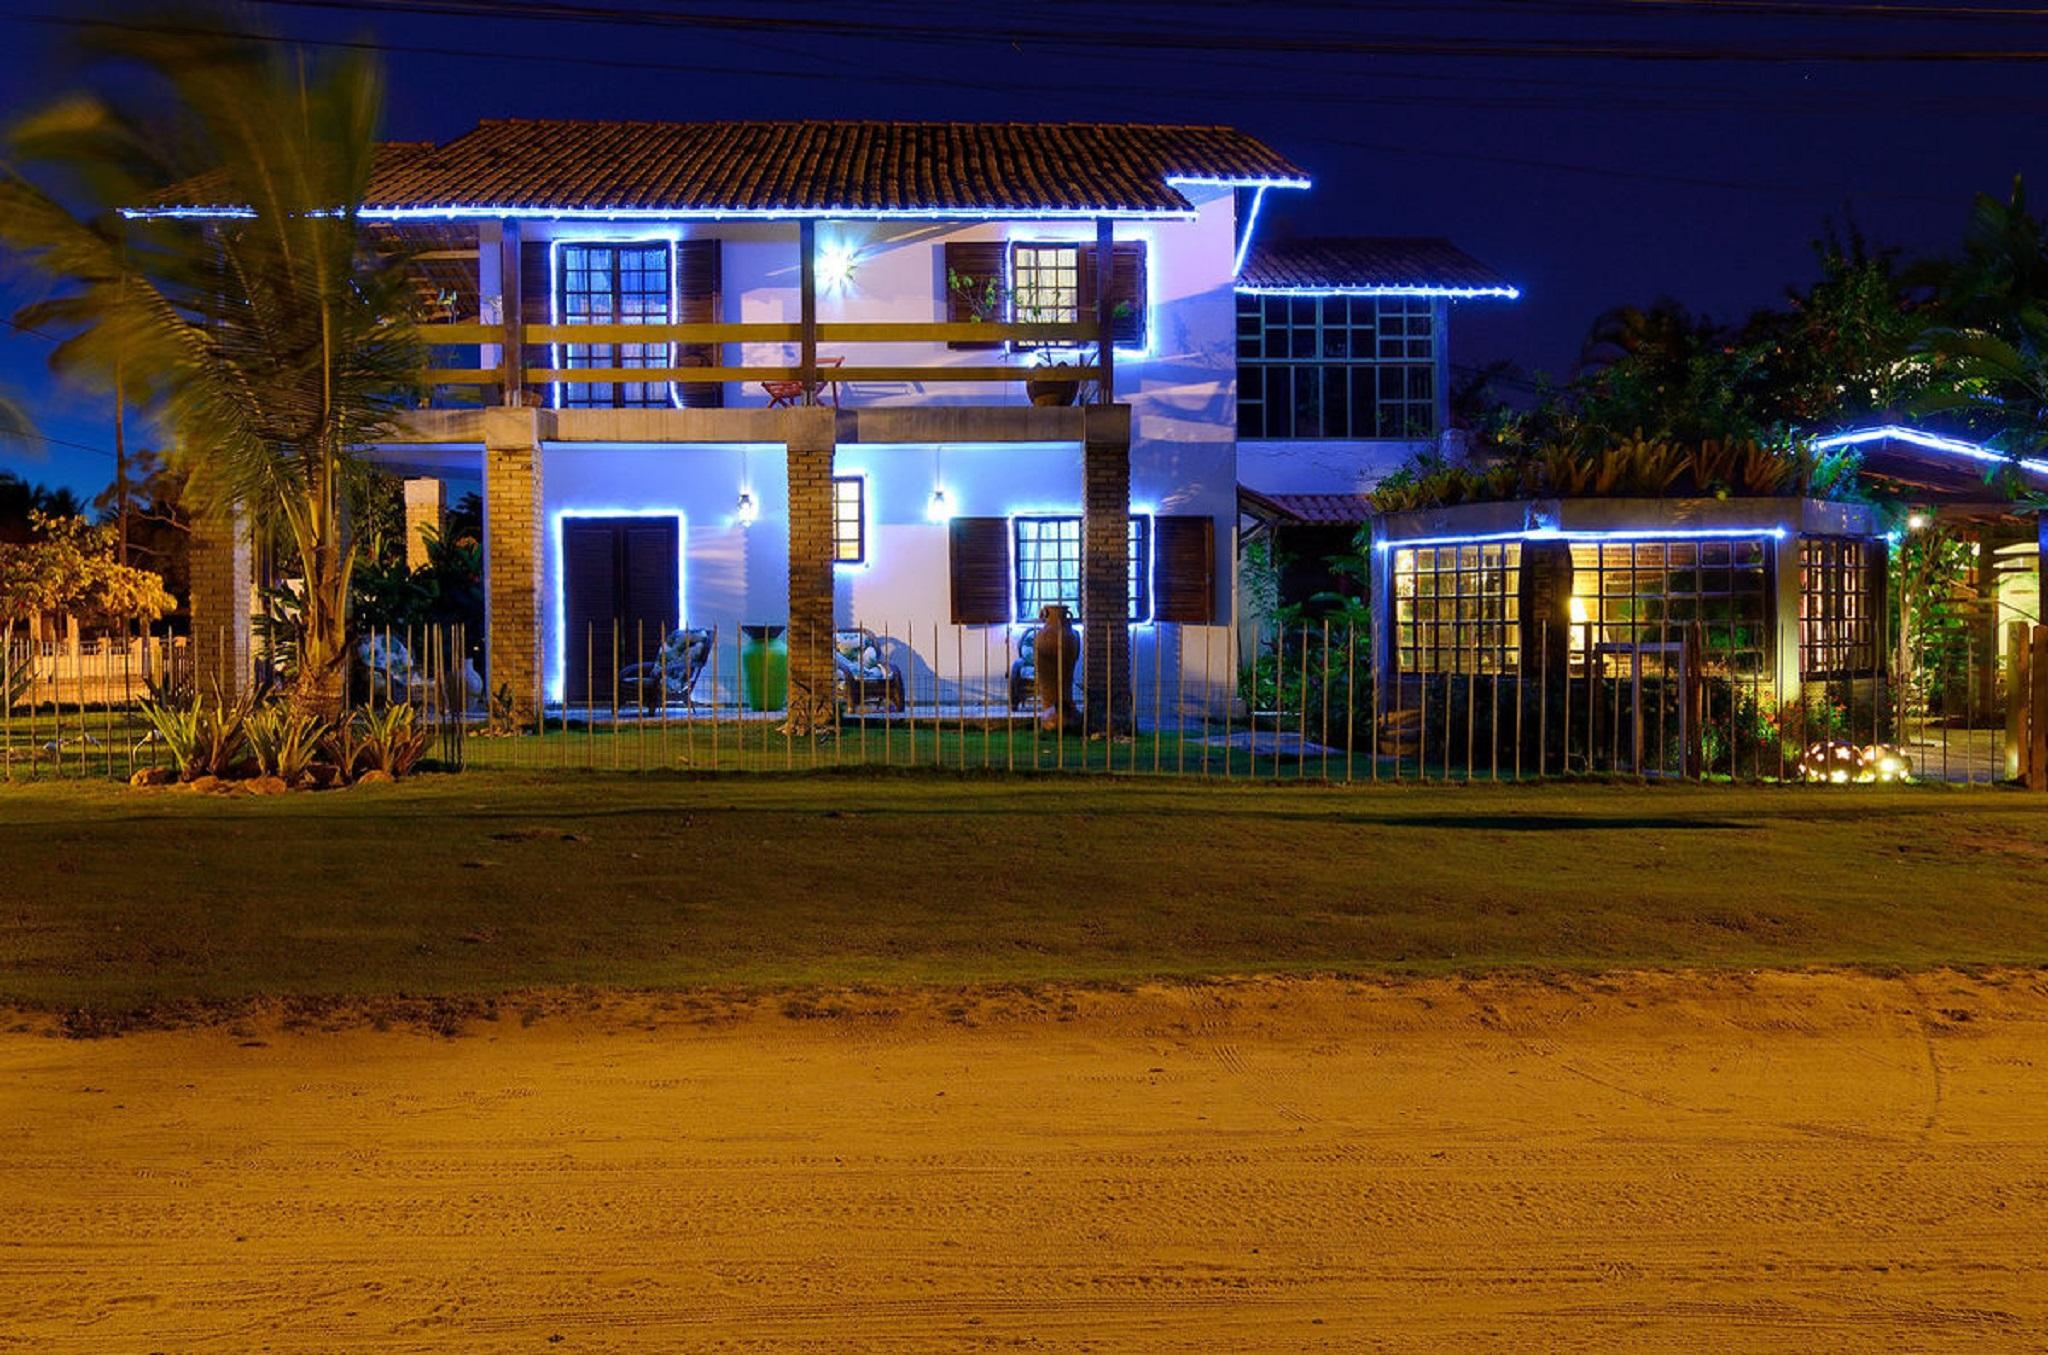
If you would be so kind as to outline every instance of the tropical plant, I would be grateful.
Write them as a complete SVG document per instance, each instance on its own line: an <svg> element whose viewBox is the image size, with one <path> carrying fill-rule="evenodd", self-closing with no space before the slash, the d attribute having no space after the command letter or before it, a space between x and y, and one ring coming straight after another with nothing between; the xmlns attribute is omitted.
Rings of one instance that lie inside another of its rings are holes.
<svg viewBox="0 0 2048 1355"><path fill-rule="evenodd" d="M1640 434L1593 451L1562 444L1539 448L1490 466L1452 465L1428 453L1381 481L1369 498L1381 513L1536 497L1737 497L1806 496L1843 500L1859 495L1854 452L1813 453L1810 449L1769 447L1752 441L1726 442L1710 439L1689 445L1644 439Z"/></svg>
<svg viewBox="0 0 2048 1355"><path fill-rule="evenodd" d="M353 780L364 767L367 750L362 711L345 711L341 717L328 726L320 745L320 757L333 768L338 779L343 782Z"/></svg>
<svg viewBox="0 0 2048 1355"><path fill-rule="evenodd" d="M170 704L144 699L140 708L171 756L182 778L189 781L205 775L227 776L244 757L247 749L247 727L252 707L248 700L229 701L218 698L198 697L185 704Z"/></svg>
<svg viewBox="0 0 2048 1355"><path fill-rule="evenodd" d="M351 452L414 401L425 354L410 320L416 303L399 258L379 251L357 215L371 167L382 100L382 82L373 62L355 53L313 60L250 36L186 22L178 27L93 28L92 55L121 60L120 79L100 95L69 98L14 129L0 186L0 238L46 274L56 294L21 311L17 320L64 336L52 360L66 374L106 383L117 370L174 438L170 459L184 475L187 507L219 523L244 510L287 539L302 579L299 670L291 698L304 709L332 717L342 705L347 651L346 613L353 560L343 510L359 467ZM235 207L237 216L207 221L123 217L120 210L157 200L168 185Z"/></svg>
<svg viewBox="0 0 2048 1355"><path fill-rule="evenodd" d="M424 755L430 740L430 731L420 723L416 709L408 704L395 704L364 712L363 717L362 762L366 770L382 771L395 778L408 775Z"/></svg>
<svg viewBox="0 0 2048 1355"><path fill-rule="evenodd" d="M327 724L318 717L281 703L270 703L255 711L248 719L245 732L248 745L262 775L278 777L288 784L296 784L305 778L319 753L327 731Z"/></svg>

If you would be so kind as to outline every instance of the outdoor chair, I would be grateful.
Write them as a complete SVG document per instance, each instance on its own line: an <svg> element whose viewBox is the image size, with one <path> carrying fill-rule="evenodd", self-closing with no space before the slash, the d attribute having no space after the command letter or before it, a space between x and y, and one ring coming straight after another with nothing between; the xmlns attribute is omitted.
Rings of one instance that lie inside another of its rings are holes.
<svg viewBox="0 0 2048 1355"><path fill-rule="evenodd" d="M682 628L669 633L654 660L624 666L619 673L620 688L644 709L664 706L679 699L688 709L694 709L693 687L707 665L716 641L716 628Z"/></svg>
<svg viewBox="0 0 2048 1355"><path fill-rule="evenodd" d="M373 631L359 640L355 658L364 675L370 699L382 703L402 703L412 699L415 689L424 679L415 666L406 643L386 631Z"/></svg>
<svg viewBox="0 0 2048 1355"><path fill-rule="evenodd" d="M903 712L906 708L906 688L901 668L883 657L876 636L864 627L835 631L835 653L836 683L840 698L849 710L858 710L878 706L887 712Z"/></svg>
<svg viewBox="0 0 2048 1355"><path fill-rule="evenodd" d="M805 383L800 379L787 380L767 380L759 383L769 398L768 408L783 408L803 404L806 393ZM809 388L813 399L829 385L831 406L836 409L840 407L839 382L835 379L821 379ZM843 365L844 357L818 358L817 365L820 369L837 368Z"/></svg>

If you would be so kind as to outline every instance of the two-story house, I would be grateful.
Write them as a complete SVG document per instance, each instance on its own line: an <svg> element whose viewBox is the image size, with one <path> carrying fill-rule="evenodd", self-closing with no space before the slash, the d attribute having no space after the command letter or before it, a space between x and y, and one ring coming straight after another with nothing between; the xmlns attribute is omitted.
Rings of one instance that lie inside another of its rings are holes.
<svg viewBox="0 0 2048 1355"><path fill-rule="evenodd" d="M1514 291L1441 241L1317 241L1272 248L1257 233L1279 196L1310 188L1302 169L1257 139L1228 127L986 123L497 121L441 145L390 144L379 159L361 217L406 240L438 305L436 399L365 454L392 473L481 489L486 523L489 682L525 713L600 693L636 648L676 627L786 626L791 717L809 721L830 709L833 631L853 624L886 634L918 691L980 699L1044 604L1065 603L1082 618L1086 705L1112 712L1168 676L1184 690L1195 653L1226 653L1240 484L1275 494L1348 492L1443 429L1448 302ZM195 610L230 619L247 558L222 542L195 573ZM168 200L152 210L204 216L235 204ZM736 700L732 671L699 698ZM1203 681L1231 682L1212 656Z"/></svg>

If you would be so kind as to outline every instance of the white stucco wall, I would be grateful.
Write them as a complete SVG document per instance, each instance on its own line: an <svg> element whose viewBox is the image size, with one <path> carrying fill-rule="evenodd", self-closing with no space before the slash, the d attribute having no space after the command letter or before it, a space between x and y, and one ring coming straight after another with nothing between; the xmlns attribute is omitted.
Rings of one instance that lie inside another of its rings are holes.
<svg viewBox="0 0 2048 1355"><path fill-rule="evenodd" d="M990 692L999 694L1017 627L952 629L946 528L925 517L933 488L943 482L956 515L1009 516L1026 511L1079 513L1082 483L1080 446L1001 445L900 447L856 444L838 448L836 471L868 479L869 560L839 570L839 620L914 639L891 647L920 693L980 695L985 662ZM1118 223L1117 239L1147 242L1148 338L1143 349L1117 351L1117 396L1133 408L1132 499L1136 511L1210 515L1216 523L1216 598L1219 623L1230 617L1235 492L1234 204L1228 189L1186 189L1199 211L1190 222ZM786 613L786 487L780 446L583 447L551 443L545 453L544 644L553 683L566 642L558 633L556 519L564 513L676 511L683 519L684 605L690 625L719 625L721 645L730 644L739 623L781 623ZM1094 240L1093 222L951 224L889 221L821 224L820 251L846 251L855 262L845 286L820 295L820 321L933 321L945 319L945 242L983 240ZM724 321L795 321L799 310L794 223L719 222L622 227L600 223L529 227L529 239L720 238ZM1133 660L1146 706L1155 670L1163 687L1199 699L1203 659L1215 683L1227 685L1223 625L1140 628ZM1021 384L860 382L840 392L847 406L1025 403ZM1017 360L993 350L950 351L943 345L825 344L821 351L853 365L980 365ZM728 345L724 361L752 366L794 363L793 345ZM742 528L732 516L744 482L758 505L758 521ZM758 386L727 385L727 405L765 404ZM485 250L485 291L493 291L494 251ZM1192 669L1178 672L1183 649Z"/></svg>

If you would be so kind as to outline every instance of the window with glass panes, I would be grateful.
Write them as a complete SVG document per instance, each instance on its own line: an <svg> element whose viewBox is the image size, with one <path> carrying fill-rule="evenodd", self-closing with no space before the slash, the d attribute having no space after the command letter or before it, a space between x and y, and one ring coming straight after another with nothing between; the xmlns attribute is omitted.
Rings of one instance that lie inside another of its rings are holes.
<svg viewBox="0 0 2048 1355"><path fill-rule="evenodd" d="M561 324L668 324L671 312L671 260L667 241L624 243L564 243L557 247L557 316ZM670 383L662 382L564 383L557 387L559 404L569 407L667 407L672 404ZM570 368L667 367L673 365L670 344L588 344L570 343L561 346L562 366Z"/></svg>
<svg viewBox="0 0 2048 1355"><path fill-rule="evenodd" d="M1427 438L1437 433L1435 302L1425 297L1268 296L1238 295L1238 432L1243 438Z"/></svg>
<svg viewBox="0 0 2048 1355"><path fill-rule="evenodd" d="M1872 541L1848 538L1807 538L1800 542L1800 669L1803 677L1823 677L1868 674L1877 666L1879 601L1882 589L1878 549Z"/></svg>
<svg viewBox="0 0 2048 1355"><path fill-rule="evenodd" d="M1626 675L1631 661L1620 647L1683 642L1689 628L1699 626L1703 668L1709 672L1751 675L1767 672L1770 611L1769 540L1759 537L1703 540L1644 540L1572 544L1571 649L1573 668L1583 671L1589 649L1607 675Z"/></svg>
<svg viewBox="0 0 2048 1355"><path fill-rule="evenodd" d="M865 479L859 476L843 476L833 478L833 542L835 563L857 564L865 562Z"/></svg>
<svg viewBox="0 0 2048 1355"><path fill-rule="evenodd" d="M1012 319L1020 323L1071 323L1079 320L1081 247L1073 244L1019 244L1012 248Z"/></svg>
<svg viewBox="0 0 2048 1355"><path fill-rule="evenodd" d="M1013 518L1013 561L1017 620L1036 621L1043 605L1065 604L1076 617L1081 614L1082 517L1045 515ZM1149 519L1133 514L1127 536L1130 620L1137 621L1149 616Z"/></svg>
<svg viewBox="0 0 2048 1355"><path fill-rule="evenodd" d="M1512 673L1519 668L1519 623L1520 543L1499 542L1393 549L1396 663L1402 673Z"/></svg>

